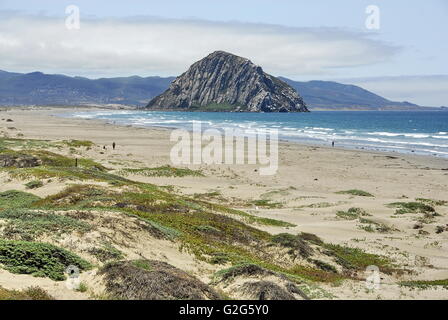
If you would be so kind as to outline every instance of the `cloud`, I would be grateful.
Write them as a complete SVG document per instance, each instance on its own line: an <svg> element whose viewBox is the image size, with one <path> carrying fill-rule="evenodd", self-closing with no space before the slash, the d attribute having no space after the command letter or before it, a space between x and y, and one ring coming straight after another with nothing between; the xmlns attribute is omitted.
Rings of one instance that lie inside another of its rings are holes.
<svg viewBox="0 0 448 320"><path fill-rule="evenodd" d="M65 17L53 17L1 12L0 17L0 69L22 71L40 70L40 71L92 76L97 75L177 75L184 71L194 62L216 50L223 50L246 57L273 74L286 76L332 74L336 72L335 68L351 68L379 63L389 60L400 49L377 40L370 34L334 28L295 28L276 25L235 22L217 22L201 20L185 20L142 17L107 19L81 18L81 28L77 30L68 30L65 26Z"/></svg>
<svg viewBox="0 0 448 320"><path fill-rule="evenodd" d="M391 100L398 101L408 101L425 106L448 106L448 75L427 75L423 76L407 76L385 77L360 78L344 79L340 81L357 85L374 92Z"/></svg>

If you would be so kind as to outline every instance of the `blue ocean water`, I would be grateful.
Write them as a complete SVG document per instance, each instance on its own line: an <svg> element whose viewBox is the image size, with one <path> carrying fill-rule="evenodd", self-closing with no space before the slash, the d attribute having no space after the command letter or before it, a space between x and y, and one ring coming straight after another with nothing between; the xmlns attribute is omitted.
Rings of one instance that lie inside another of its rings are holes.
<svg viewBox="0 0 448 320"><path fill-rule="evenodd" d="M239 128L248 132L258 129L278 129L280 139L310 144L329 145L335 140L335 147L384 151L389 151L448 157L448 112L426 111L418 112L376 111L354 112L335 112L325 111L306 113L230 113L208 112L170 112L148 111L115 111L106 110L102 111L74 112L62 116L92 119L101 119L121 125L149 126L192 129L192 121L201 121L203 129L214 128L220 129L229 128Z"/></svg>

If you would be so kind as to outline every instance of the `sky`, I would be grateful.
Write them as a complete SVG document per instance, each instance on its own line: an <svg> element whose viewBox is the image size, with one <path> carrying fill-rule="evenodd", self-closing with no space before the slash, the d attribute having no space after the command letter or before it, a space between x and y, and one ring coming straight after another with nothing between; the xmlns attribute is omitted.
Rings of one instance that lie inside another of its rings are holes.
<svg viewBox="0 0 448 320"><path fill-rule="evenodd" d="M189 0L154 1L149 0L115 1L42 0L38 1L0 0L0 70L23 72L37 71L84 76L91 78L134 75L147 76L174 76L183 72L194 62L216 50L224 50L250 59L269 73L297 80L332 80L359 85L392 100L409 101L427 106L448 105L448 31L448 1L442 0L375 0L318 0L310 1L288 0ZM80 28L67 28L66 21L73 16L65 12L68 5L76 5L80 13ZM372 5L379 10L379 28L367 28L366 23L372 12L365 12Z"/></svg>

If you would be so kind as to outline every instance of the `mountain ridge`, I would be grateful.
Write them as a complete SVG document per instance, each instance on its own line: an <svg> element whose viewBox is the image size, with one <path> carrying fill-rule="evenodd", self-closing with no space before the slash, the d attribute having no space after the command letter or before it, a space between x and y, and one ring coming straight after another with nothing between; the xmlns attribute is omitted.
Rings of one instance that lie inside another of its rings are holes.
<svg viewBox="0 0 448 320"><path fill-rule="evenodd" d="M138 107L143 107L153 98L166 90L175 77L166 77L152 76L146 77L136 76L90 79L85 77L50 74L38 72L25 73L11 72L0 70L0 105L6 106L23 105L78 105L101 104L120 104ZM384 98L358 86L336 82L315 80L304 82L296 81L283 77L278 77L300 92L310 110L326 109L331 110L412 110L416 109L431 110L437 110L441 108L428 108L404 102L396 102ZM328 88L328 84L335 84L344 87L362 89L350 100L335 96L333 88ZM375 99L364 101L363 91L384 99L381 106L375 106ZM317 87L321 90L318 97L309 87ZM328 101L319 101L323 99Z"/></svg>
<svg viewBox="0 0 448 320"><path fill-rule="evenodd" d="M72 77L64 75L54 74L46 74L39 72L23 73L11 73L4 71L0 73L0 105L55 105L59 104L68 105L107 104L125 104L137 106L142 106L146 104L151 97L155 96L167 88L174 77L169 77L165 78L156 76L152 77L141 77L137 76L91 79L76 76Z"/></svg>
<svg viewBox="0 0 448 320"><path fill-rule="evenodd" d="M295 81L284 77L278 77L303 94L302 95L307 98L307 102L315 108L326 108L335 109L363 107L366 108L386 108L391 106L415 108L419 108L421 106L407 102L399 102L391 101L387 99L358 86L349 84L344 84L332 81L314 80L306 82Z"/></svg>

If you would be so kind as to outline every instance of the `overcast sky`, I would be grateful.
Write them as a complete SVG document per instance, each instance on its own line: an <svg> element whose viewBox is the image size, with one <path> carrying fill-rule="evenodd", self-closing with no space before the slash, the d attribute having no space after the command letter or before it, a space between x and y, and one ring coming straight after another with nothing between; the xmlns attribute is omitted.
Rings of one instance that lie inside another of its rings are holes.
<svg viewBox="0 0 448 320"><path fill-rule="evenodd" d="M0 70L26 72L37 71L92 77L140 75L177 75L184 71L195 61L215 50L225 50L248 58L271 74L285 76L296 80L333 79L360 85L390 99L405 100L424 105L448 105L448 38L448 0L408 1L318 0L312 1L284 0L240 0L236 1L192 0L151 1L147 0L119 1L88 1L42 0L38 1L0 0ZM80 30L70 30L65 27L66 6L76 4L80 10ZM365 27L367 5L376 5L380 10L380 29L371 30Z"/></svg>

